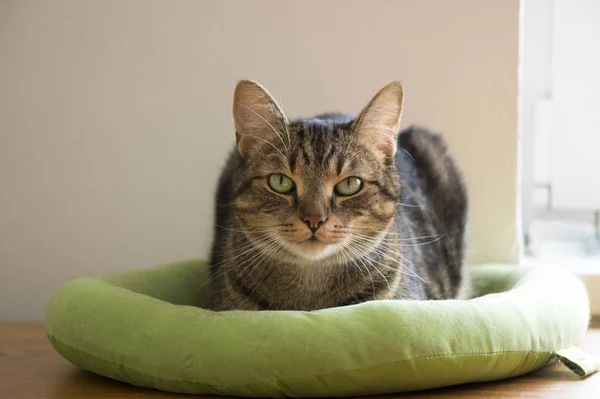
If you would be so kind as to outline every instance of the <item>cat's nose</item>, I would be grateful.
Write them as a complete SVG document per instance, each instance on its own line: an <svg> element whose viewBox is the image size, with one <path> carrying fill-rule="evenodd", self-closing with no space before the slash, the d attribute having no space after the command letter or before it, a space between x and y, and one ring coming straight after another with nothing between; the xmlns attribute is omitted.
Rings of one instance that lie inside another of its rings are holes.
<svg viewBox="0 0 600 399"><path fill-rule="evenodd" d="M318 228L322 226L327 219L326 207L314 196L307 196L301 203L300 212L299 216L313 233L314 234Z"/></svg>
<svg viewBox="0 0 600 399"><path fill-rule="evenodd" d="M321 213L317 215L304 215L303 214L302 219L312 232L315 233L317 229L323 225L327 219L325 213Z"/></svg>

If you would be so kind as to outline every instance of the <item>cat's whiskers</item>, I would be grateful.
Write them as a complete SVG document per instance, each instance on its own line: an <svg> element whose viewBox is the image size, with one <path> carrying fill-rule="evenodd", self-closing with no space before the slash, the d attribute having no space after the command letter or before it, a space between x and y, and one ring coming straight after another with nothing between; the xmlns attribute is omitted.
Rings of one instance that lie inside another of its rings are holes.
<svg viewBox="0 0 600 399"><path fill-rule="evenodd" d="M347 254L345 246L344 246L340 244L336 244L336 250L338 250L340 255L341 261L340 263L345 265L350 264L354 265L354 267L356 267L360 270L362 270L361 266L357 264L357 261ZM343 268L344 269L346 277L348 277L350 272L347 266ZM372 286L374 284L372 280L371 279ZM365 265L365 269L366 271L366 267Z"/></svg>
<svg viewBox="0 0 600 399"><path fill-rule="evenodd" d="M233 256L220 262L214 264L213 266L221 266L221 271L225 270L227 265L233 261L241 257L246 255L250 257L254 256L253 252L259 252L261 248L262 248L270 244L275 238L267 234L263 234L255 239L253 242L248 241L244 245L236 246L236 251L242 251Z"/></svg>
<svg viewBox="0 0 600 399"><path fill-rule="evenodd" d="M352 249L355 253L356 255L362 257L359 259L366 260L370 267L376 270L382 277L385 281L389 290L390 286L390 285L388 280L379 269L379 267L375 267L372 263L376 263L381 266L386 267L386 265L384 265L377 261L368 253L363 254L361 255L361 248L357 245L354 243L350 243L348 247ZM374 290L374 285L373 287L373 292ZM389 268L392 269L394 268Z"/></svg>
<svg viewBox="0 0 600 399"><path fill-rule="evenodd" d="M366 269L369 275L371 282L373 295L373 299L375 299L375 291L374 280L372 275L369 269L372 268L376 270L385 280L389 289L389 282L385 276L381 272L377 267L373 267L373 266L370 262L375 261L368 256L369 255L363 254L361 256L359 248L354 248L354 246L351 242L346 247L351 251L352 251L359 261L364 264Z"/></svg>
<svg viewBox="0 0 600 399"><path fill-rule="evenodd" d="M242 252L230 258L218 263L213 264L213 266L225 266L236 259L240 257L250 253L254 251L259 252L261 248L269 244L276 237L268 237L263 241L258 243L258 245L255 243L249 243L240 248ZM225 272L226 267L222 267L221 270ZM254 254L249 256L254 256Z"/></svg>
<svg viewBox="0 0 600 399"><path fill-rule="evenodd" d="M254 262L254 261L243 269L238 275L236 279L243 274L250 268L254 269L249 272L254 275L260 275L268 265L273 256L280 254L283 250L284 246L282 242L275 237L273 244L261 252L261 254L258 259L258 263Z"/></svg>
<svg viewBox="0 0 600 399"><path fill-rule="evenodd" d="M334 246L334 253L336 260L338 264L342 265L346 263L343 257L342 256L342 249L343 249L342 245L338 244L333 244Z"/></svg>
<svg viewBox="0 0 600 399"><path fill-rule="evenodd" d="M335 256L335 259L338 265L346 265L347 262L345 262L340 253L340 245L338 244L333 244L334 248L333 256ZM344 273L347 279L349 271L347 267L344 267L340 270ZM338 293L341 293L341 285L335 285L335 288Z"/></svg>
<svg viewBox="0 0 600 399"><path fill-rule="evenodd" d="M386 252L382 252L379 247L382 243L394 245L399 245L404 246L400 243L405 240L411 240L429 237L427 236L408 238L388 238L383 235L387 232L380 230L372 229L378 233L384 233L378 237L375 237L358 234L354 232L338 232L345 238L349 238L348 242L357 241L364 245L364 250L373 251L378 251L387 256L387 253L392 253L400 257L404 260L412 264L412 262L404 257L401 253L396 252L389 248L386 248ZM442 238L435 235L436 239ZM403 245L407 247L411 245ZM401 266L405 267L407 266L403 265ZM430 241L434 242L435 240ZM431 242L427 242L426 244ZM413 270L407 269L411 271Z"/></svg>
<svg viewBox="0 0 600 399"><path fill-rule="evenodd" d="M399 149L406 153L411 159L412 160L414 160L413 156L405 149L398 145L397 144L397 149Z"/></svg>
<svg viewBox="0 0 600 399"><path fill-rule="evenodd" d="M426 281L413 270L409 268L397 259L388 254L391 253L396 255L402 258L402 260L408 260L400 253L396 252L391 249L387 248L385 251L377 246L372 246L371 242L367 241L362 241L359 237L355 237L355 244L360 246L360 250L361 249L366 252L375 252L380 255L396 263L405 270L411 275L419 279L424 282ZM382 266L389 268L394 269L389 266L378 263Z"/></svg>
<svg viewBox="0 0 600 399"><path fill-rule="evenodd" d="M244 264L242 269L237 271L237 274L235 278L231 283L235 283L240 276L245 276L247 279L246 272L251 269L251 274L253 266L258 262L257 266L258 265L262 264L267 255L272 252L272 250L278 246L278 242L274 236L273 239L266 247L261 250L257 249L256 254L255 254L247 260L246 259L247 264Z"/></svg>
<svg viewBox="0 0 600 399"><path fill-rule="evenodd" d="M246 261L251 260L260 255L260 251L256 247L255 245L250 245L250 248L242 253L220 262L213 265L214 266L220 265L221 266L215 274L211 275L210 281L213 281L221 277L226 274L230 270L227 266L236 259L240 257L249 253L253 253L246 257ZM245 249L249 246L244 246ZM264 245L267 246L266 242Z"/></svg>
<svg viewBox="0 0 600 399"><path fill-rule="evenodd" d="M237 271L238 274L242 274L251 266L253 262L258 260L265 256L265 253L269 252L277 243L277 237L270 237L259 244L254 243L251 249L254 253L250 255L245 257L239 261L239 265L236 265L237 268L242 267L242 269Z"/></svg>
<svg viewBox="0 0 600 399"><path fill-rule="evenodd" d="M379 239L379 241L390 243L394 243L401 242L418 240L425 239L431 239L438 240L442 238L445 234L436 234L434 235L428 235L415 237L399 238L389 238L387 237ZM352 233L353 236L362 238L367 239L371 239L371 236L363 235L356 233ZM427 244L426 242L421 244ZM429 241L434 242L436 241Z"/></svg>
<svg viewBox="0 0 600 399"><path fill-rule="evenodd" d="M225 272L227 268L225 266L229 265L233 261L245 255L250 254L255 251L259 251L262 247L269 244L274 237L272 237L266 234L263 234L255 239L255 242L248 242L241 246L237 246L236 250L241 252L229 258L217 263L213 264L213 266L223 266L220 268L220 272ZM213 279L220 275L216 273L213 277Z"/></svg>
<svg viewBox="0 0 600 399"><path fill-rule="evenodd" d="M346 234L367 239L372 239L372 243L383 242L394 242L398 243L406 241L410 241L433 238L432 240L423 243L411 244L402 244L402 246L416 246L429 244L437 241L443 238L445 235L444 233L440 234L434 234L415 237L410 237L396 238L388 237L378 238L359 234L353 231L354 230L369 232L373 232L381 234L385 234L388 233L384 230L373 229L369 228L355 227L345 227L344 230L339 230Z"/></svg>
<svg viewBox="0 0 600 399"><path fill-rule="evenodd" d="M361 256L357 256L352 249L350 249L348 245L342 246L340 244L340 252L344 258L348 259L347 263L351 263L360 270L366 271L369 276L371 282L373 295L375 291L373 278L368 266L364 261ZM355 256L351 256L347 253L349 249ZM361 263L364 268L359 264L358 265L357 261Z"/></svg>
<svg viewBox="0 0 600 399"><path fill-rule="evenodd" d="M278 241L275 236L271 238L265 245L259 246L256 247L256 253L244 261L244 268L240 271L238 271L238 274L243 274L245 270L251 267L254 263L262 258L266 257L267 255L273 248L278 246Z"/></svg>
<svg viewBox="0 0 600 399"><path fill-rule="evenodd" d="M397 207L403 206L404 207L410 207L419 208L420 206L421 205L413 204L409 204L398 202L397 205Z"/></svg>
<svg viewBox="0 0 600 399"><path fill-rule="evenodd" d="M370 266L376 269L376 270L380 269L385 270L389 270L395 273L397 273L403 275L410 275L415 277L420 278L418 275L414 274L411 270L406 268L406 266L398 262L397 262L402 268L400 269L386 265L370 257L370 261L376 264L378 266L372 265ZM408 270L408 272L402 271L404 270Z"/></svg>
<svg viewBox="0 0 600 399"><path fill-rule="evenodd" d="M273 255L281 253L284 248L284 244L280 240L276 238L275 243L275 245L272 250L268 251L264 251L269 253L267 258L265 258L266 263L265 264L269 262L273 256ZM264 265L263 268L264 270Z"/></svg>
<svg viewBox="0 0 600 399"><path fill-rule="evenodd" d="M408 247L414 247L426 245L434 243L442 239L445 235L446 234L443 234L438 237L429 241L421 243L409 244L401 244L401 246Z"/></svg>

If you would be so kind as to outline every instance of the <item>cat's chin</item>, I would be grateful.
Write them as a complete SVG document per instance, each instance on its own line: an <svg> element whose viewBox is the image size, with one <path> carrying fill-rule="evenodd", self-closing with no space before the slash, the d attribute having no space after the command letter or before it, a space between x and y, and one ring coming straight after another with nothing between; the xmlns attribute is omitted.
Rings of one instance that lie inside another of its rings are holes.
<svg viewBox="0 0 600 399"><path fill-rule="evenodd" d="M335 245L327 244L321 241L315 240L307 240L300 243L290 245L288 248L291 252L302 260L309 261L313 261L322 260L327 258L335 254L336 250Z"/></svg>

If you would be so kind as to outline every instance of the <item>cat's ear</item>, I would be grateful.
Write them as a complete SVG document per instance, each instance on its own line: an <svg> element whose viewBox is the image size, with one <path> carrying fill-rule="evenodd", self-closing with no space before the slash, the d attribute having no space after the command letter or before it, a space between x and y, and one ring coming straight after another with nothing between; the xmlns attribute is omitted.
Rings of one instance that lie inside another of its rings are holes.
<svg viewBox="0 0 600 399"><path fill-rule="evenodd" d="M392 82L381 89L360 113L353 123L354 140L366 147L371 149L381 155L390 157L394 155L396 150L396 140L402 113L404 92L400 82Z"/></svg>
<svg viewBox="0 0 600 399"><path fill-rule="evenodd" d="M234 93L233 112L238 152L243 156L251 155L265 145L279 148L283 145L283 134L286 130L287 120L281 109L266 89L256 82L248 80L241 80L236 86Z"/></svg>

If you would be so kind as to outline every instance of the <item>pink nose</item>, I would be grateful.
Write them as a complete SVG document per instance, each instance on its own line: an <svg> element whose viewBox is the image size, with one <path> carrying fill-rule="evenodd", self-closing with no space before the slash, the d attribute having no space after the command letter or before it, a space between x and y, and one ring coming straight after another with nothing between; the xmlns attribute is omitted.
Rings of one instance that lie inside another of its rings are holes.
<svg viewBox="0 0 600 399"><path fill-rule="evenodd" d="M311 231L315 233L317 229L323 225L327 219L326 207L323 204L323 203L313 196L308 196L302 200L300 208L300 217Z"/></svg>
<svg viewBox="0 0 600 399"><path fill-rule="evenodd" d="M320 214L318 215L305 215L301 218L306 224L313 232L314 233L318 228L322 226L327 219L325 215L324 214Z"/></svg>

